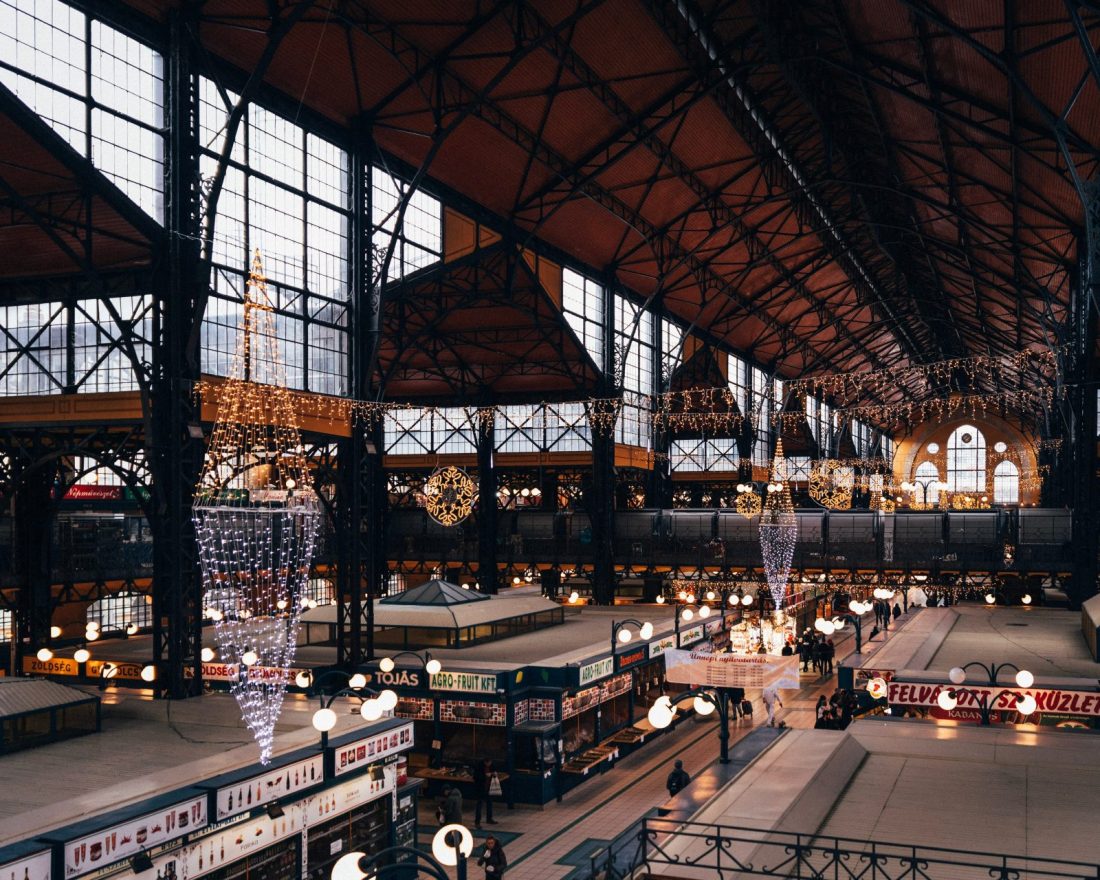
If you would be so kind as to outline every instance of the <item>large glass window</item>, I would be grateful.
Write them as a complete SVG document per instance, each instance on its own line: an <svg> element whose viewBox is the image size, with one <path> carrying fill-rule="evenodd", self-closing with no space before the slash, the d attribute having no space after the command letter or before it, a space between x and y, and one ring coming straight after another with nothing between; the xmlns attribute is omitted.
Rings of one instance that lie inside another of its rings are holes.
<svg viewBox="0 0 1100 880"><path fill-rule="evenodd" d="M694 440L673 440L670 449L671 466L673 471L693 472L716 471L732 472L738 470L739 456L735 440L728 438L703 438Z"/></svg>
<svg viewBox="0 0 1100 880"><path fill-rule="evenodd" d="M1015 463L1006 460L999 463L994 470L994 503L1001 504L1019 504L1019 471Z"/></svg>
<svg viewBox="0 0 1100 880"><path fill-rule="evenodd" d="M756 432L756 437L752 455L752 463L756 466L765 467L770 465L772 428L771 419L773 408L773 387L764 371L756 367L752 367L753 412Z"/></svg>
<svg viewBox="0 0 1100 880"><path fill-rule="evenodd" d="M74 357L74 378L79 392L104 392L134 390L139 387L133 361L123 341L128 337L132 341L137 359L147 365L152 360L153 306L152 296L124 296L111 300L110 305L125 325L125 329L120 329L113 318L106 302L98 299L77 301L73 317Z"/></svg>
<svg viewBox="0 0 1100 880"><path fill-rule="evenodd" d="M389 266L388 277L391 281L442 260L442 205L440 201L419 188L409 196L400 228L395 237L394 232L401 200L408 192L409 183L379 167L371 169L373 240L375 251L376 270L381 268L381 261L392 242L394 250Z"/></svg>
<svg viewBox="0 0 1100 880"><path fill-rule="evenodd" d="M67 349L66 341L68 326L66 309L61 301L0 307L0 395L36 395L60 392L66 385L65 357Z"/></svg>
<svg viewBox="0 0 1100 880"><path fill-rule="evenodd" d="M150 216L163 221L163 66L161 56L151 48L58 0L0 0L0 80L46 121L79 153L87 158Z"/></svg>
<svg viewBox="0 0 1100 880"><path fill-rule="evenodd" d="M930 461L924 461L915 469L914 482L916 487L915 496L916 502L922 504L931 504L938 501L938 487L940 479L938 468Z"/></svg>
<svg viewBox="0 0 1100 880"><path fill-rule="evenodd" d="M728 358L728 385L734 396L741 415L747 417L751 415L750 408L750 390L749 369L747 363L742 359L729 353Z"/></svg>
<svg viewBox="0 0 1100 880"><path fill-rule="evenodd" d="M983 435L975 426L964 424L953 431L948 439L947 452L947 491L952 492L985 492L986 468L986 443Z"/></svg>
<svg viewBox="0 0 1100 880"><path fill-rule="evenodd" d="M604 288L595 281L565 267L563 271L562 309L567 321L597 365L602 368L605 342L604 311Z"/></svg>
<svg viewBox="0 0 1100 880"><path fill-rule="evenodd" d="M237 134L217 209L212 256L216 269L202 329L203 372L226 375L236 346L245 278L254 250L260 250L288 385L293 388L340 396L347 392L347 333L349 286L349 159L346 151L259 105L251 104ZM209 181L215 173L229 111L213 81L203 78L199 82L201 155L200 172ZM229 100L235 103L238 97L229 92Z"/></svg>
<svg viewBox="0 0 1100 880"><path fill-rule="evenodd" d="M685 331L679 324L667 318L661 317L662 381L661 390L667 388L668 381L682 361L683 347L685 336Z"/></svg>

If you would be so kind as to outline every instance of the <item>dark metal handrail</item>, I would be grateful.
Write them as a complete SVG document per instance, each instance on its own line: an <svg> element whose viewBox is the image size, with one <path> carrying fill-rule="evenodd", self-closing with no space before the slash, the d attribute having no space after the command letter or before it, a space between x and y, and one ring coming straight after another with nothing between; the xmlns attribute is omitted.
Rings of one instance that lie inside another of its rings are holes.
<svg viewBox="0 0 1100 880"><path fill-rule="evenodd" d="M592 855L588 880L625 880L632 877L702 876L701 871L718 880L736 880L753 877L812 878L859 878L863 880L964 880L971 877L992 880L1100 880L1100 864L981 851L964 850L816 834L805 834L739 826L697 823L658 818L644 818L638 826ZM675 869L687 869L680 876Z"/></svg>

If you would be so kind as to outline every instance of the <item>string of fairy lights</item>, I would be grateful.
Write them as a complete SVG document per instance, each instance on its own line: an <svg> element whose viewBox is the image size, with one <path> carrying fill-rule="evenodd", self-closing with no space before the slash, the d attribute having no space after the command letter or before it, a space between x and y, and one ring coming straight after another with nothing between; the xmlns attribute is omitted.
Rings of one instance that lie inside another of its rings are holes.
<svg viewBox="0 0 1100 880"><path fill-rule="evenodd" d="M260 749L261 763L271 760L275 725L280 715L289 671L294 659L302 601L321 521L321 513L280 356L274 316L258 251L246 285L241 331L202 468L192 512L204 585L204 616L212 620L221 661L238 667L230 688Z"/></svg>
<svg viewBox="0 0 1100 880"><path fill-rule="evenodd" d="M777 443L771 470L771 479L767 485L759 525L759 537L766 580L777 610L782 608L786 592L797 539L798 526L787 479L788 473L781 438Z"/></svg>
<svg viewBox="0 0 1100 880"><path fill-rule="evenodd" d="M1025 369L1032 366L1044 375L1057 368L1057 352L1028 350L1000 357L978 356L892 370L828 375L784 381L785 395L819 394L850 401L858 388L860 397L879 395L893 389L919 387L920 377L941 379L962 372L974 380L1008 367L1016 377L1000 376L1003 385L1027 384L989 393L955 394L887 403L852 403L832 408L832 416L839 422L856 419L886 427L989 413L1049 409L1065 390L1054 381L1044 384L1026 380ZM657 430L738 434L748 425L758 425L761 417L739 411L738 392L731 388L700 388L672 391L656 395L634 395L628 405L646 411ZM406 402L350 399L302 392L290 392L310 418L335 423L377 426L396 414L407 420L440 414L452 417L455 408ZM627 402L621 397L592 397L573 402L582 406L585 420L593 432L612 433ZM204 378L194 388L203 403L219 404L226 391L224 381ZM777 409L766 416L772 427L789 430L807 419L802 408L796 411ZM468 422L486 424L505 412L494 406L466 407ZM540 406L562 405L549 400Z"/></svg>
<svg viewBox="0 0 1100 880"><path fill-rule="evenodd" d="M807 394L827 396L837 401L848 400L869 393L879 395L890 392L900 387L912 389L943 387L960 375L965 376L970 386L985 380L1002 386L1020 384L1027 374L1045 376L1053 382L1058 375L1060 358L1069 348L1057 347L1043 350L1027 349L1002 355L978 355L965 358L953 358L928 364L916 364L911 366L873 371L861 371L802 377L785 383L786 389L800 395Z"/></svg>

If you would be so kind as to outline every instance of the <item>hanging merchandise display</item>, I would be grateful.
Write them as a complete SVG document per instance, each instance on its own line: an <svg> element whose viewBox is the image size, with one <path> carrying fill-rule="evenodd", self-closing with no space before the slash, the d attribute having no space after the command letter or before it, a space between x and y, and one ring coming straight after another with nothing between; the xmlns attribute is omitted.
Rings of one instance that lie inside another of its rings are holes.
<svg viewBox="0 0 1100 880"><path fill-rule="evenodd" d="M258 251L245 290L242 321L228 379L223 387L216 418L195 495L193 513L205 594L220 596L214 624L219 657L239 670L230 687L260 748L262 763L270 761L274 728L281 711L289 669L294 659L302 600L321 520L320 502L314 490L279 352L275 319Z"/></svg>
<svg viewBox="0 0 1100 880"><path fill-rule="evenodd" d="M462 469L451 466L436 469L425 483L423 489L424 505L430 516L437 522L446 527L451 527L463 521L471 514L477 493L477 486L471 477Z"/></svg>
<svg viewBox="0 0 1100 880"><path fill-rule="evenodd" d="M798 528L788 485L782 478L788 472L783 454L782 440L778 440L772 468L772 480L768 484L759 526L761 548L766 579L777 610L782 609L794 554Z"/></svg>

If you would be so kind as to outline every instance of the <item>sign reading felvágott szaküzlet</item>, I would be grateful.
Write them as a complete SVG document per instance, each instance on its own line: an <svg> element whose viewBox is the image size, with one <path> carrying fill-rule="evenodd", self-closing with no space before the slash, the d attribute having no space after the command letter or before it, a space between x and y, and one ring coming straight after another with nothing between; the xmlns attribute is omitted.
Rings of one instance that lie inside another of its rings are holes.
<svg viewBox="0 0 1100 880"><path fill-rule="evenodd" d="M497 689L497 678L495 674L482 674L478 673L442 671L430 676L430 686L432 690L441 690L486 693L495 693Z"/></svg>
<svg viewBox="0 0 1100 880"><path fill-rule="evenodd" d="M725 687L760 688L771 686L787 689L799 689L798 658L763 654L719 654L677 650L665 651L666 677L669 682L694 685Z"/></svg>

